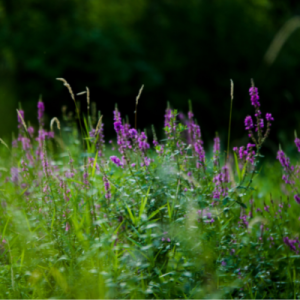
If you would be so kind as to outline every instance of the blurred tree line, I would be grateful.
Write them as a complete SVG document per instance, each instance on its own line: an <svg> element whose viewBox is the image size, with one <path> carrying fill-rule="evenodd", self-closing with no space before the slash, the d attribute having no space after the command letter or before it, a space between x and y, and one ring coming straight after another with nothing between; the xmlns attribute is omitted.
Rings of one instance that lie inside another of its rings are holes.
<svg viewBox="0 0 300 300"><path fill-rule="evenodd" d="M127 115L133 125L135 98L141 85L145 84L138 111L138 124L140 128L150 128L151 124L161 127L167 102L185 113L188 108L188 99L192 100L194 112L201 126L204 140L210 141L217 130L225 142L227 133L230 99L230 78L235 84L233 111L233 140L245 135L243 121L245 116L252 112L248 92L253 77L260 93L263 112L272 112L275 119L270 149L277 150L277 141L286 142L293 139L293 131L297 128L300 136L299 104L300 100L300 30L294 30L283 45L273 63L267 63L264 57L272 41L282 26L290 19L300 14L300 1L296 0L100 0L54 0L50 1L32 0L0 0L0 117L2 121L0 135L4 136L16 129L16 110L19 101L25 110L26 119L36 120L36 105L39 95L43 96L49 118L56 116L61 117L61 105L67 105L69 111L73 109L73 104L66 88L54 78L63 77L68 81L76 92L82 92L87 85L91 91L91 100L96 102L104 117L106 136L112 137L112 110L117 102L123 116ZM86 110L85 97L78 96L82 111ZM237 144L242 141L232 141Z"/></svg>

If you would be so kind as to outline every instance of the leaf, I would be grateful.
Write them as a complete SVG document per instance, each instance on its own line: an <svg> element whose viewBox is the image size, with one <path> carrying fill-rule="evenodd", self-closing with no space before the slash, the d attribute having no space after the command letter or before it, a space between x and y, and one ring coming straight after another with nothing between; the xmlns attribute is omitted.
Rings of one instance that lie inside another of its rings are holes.
<svg viewBox="0 0 300 300"><path fill-rule="evenodd" d="M237 203L244 208L247 209L247 206L245 204L238 200L236 200Z"/></svg>
<svg viewBox="0 0 300 300"><path fill-rule="evenodd" d="M97 152L95 157L92 171L92 176L93 178L95 173L97 160L98 154L98 152Z"/></svg>
<svg viewBox="0 0 300 300"><path fill-rule="evenodd" d="M236 153L234 151L234 154L235 164L239 180L240 182L241 180L241 175L239 167L238 160Z"/></svg>
<svg viewBox="0 0 300 300"><path fill-rule="evenodd" d="M131 219L134 225L136 225L136 220L131 210L127 204L126 205L127 209Z"/></svg>

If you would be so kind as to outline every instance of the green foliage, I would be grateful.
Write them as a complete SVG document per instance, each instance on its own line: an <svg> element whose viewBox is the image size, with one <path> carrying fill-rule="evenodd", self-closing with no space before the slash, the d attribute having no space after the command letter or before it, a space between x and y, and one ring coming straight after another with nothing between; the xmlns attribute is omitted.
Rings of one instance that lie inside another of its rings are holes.
<svg viewBox="0 0 300 300"><path fill-rule="evenodd" d="M0 298L10 298L171 298L300 298L299 255L283 243L283 238L297 236L299 205L285 197L280 198L281 192L279 186L280 174L275 175L273 166L265 165L261 176L257 176L260 144L256 149L253 163L235 156L235 161L231 157L222 168L224 154L216 149L211 160L205 156L201 138L193 119L189 117L189 124L195 124L193 131L189 133L190 127L179 122L176 110L167 109L165 123L166 140L159 142L155 140L155 149L148 149L145 133L128 132L129 124L121 122L116 109L115 119L120 121L121 131L117 127L118 150L104 147L101 122L95 127L87 121L89 116L84 118L84 128L79 136L74 119L66 118L62 133L56 132L55 136L41 128L36 140L19 121L19 141L15 141L12 148L1 147L0 215ZM274 198L268 196L271 190Z"/></svg>

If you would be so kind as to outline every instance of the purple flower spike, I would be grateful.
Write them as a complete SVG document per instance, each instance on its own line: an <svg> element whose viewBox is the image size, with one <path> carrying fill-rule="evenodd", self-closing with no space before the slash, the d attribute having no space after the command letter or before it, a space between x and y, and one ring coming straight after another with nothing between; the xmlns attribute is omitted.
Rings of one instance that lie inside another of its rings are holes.
<svg viewBox="0 0 300 300"><path fill-rule="evenodd" d="M213 152L215 153L220 151L220 139L219 137L215 137L214 139L214 143Z"/></svg>
<svg viewBox="0 0 300 300"><path fill-rule="evenodd" d="M45 107L43 102L41 101L39 101L37 105L38 111L38 117L39 125L42 126L44 125L43 120L44 113Z"/></svg>
<svg viewBox="0 0 300 300"><path fill-rule="evenodd" d="M129 130L130 137L132 138L136 138L137 137L137 133L136 129L133 128Z"/></svg>
<svg viewBox="0 0 300 300"><path fill-rule="evenodd" d="M267 113L266 116L267 123L268 122L274 121L274 118L273 118L271 113Z"/></svg>
<svg viewBox="0 0 300 300"><path fill-rule="evenodd" d="M300 151L300 139L298 138L296 138L295 141L294 140L296 146L298 150L299 153Z"/></svg>
<svg viewBox="0 0 300 300"><path fill-rule="evenodd" d="M256 87L252 87L249 89L249 93L251 97L251 104L255 107L259 107L260 105L259 100L258 89Z"/></svg>
<svg viewBox="0 0 300 300"><path fill-rule="evenodd" d="M118 157L114 156L111 156L110 158L113 163L120 167L120 166L124 166L123 165Z"/></svg>
<svg viewBox="0 0 300 300"><path fill-rule="evenodd" d="M300 199L299 195L296 194L294 197L295 201L299 204L300 204Z"/></svg>
<svg viewBox="0 0 300 300"><path fill-rule="evenodd" d="M122 126L121 122L117 121L115 122L114 123L114 128L117 133L122 130L123 126Z"/></svg>
<svg viewBox="0 0 300 300"><path fill-rule="evenodd" d="M245 126L246 130L249 130L253 128L253 121L251 116L247 116L245 119Z"/></svg>

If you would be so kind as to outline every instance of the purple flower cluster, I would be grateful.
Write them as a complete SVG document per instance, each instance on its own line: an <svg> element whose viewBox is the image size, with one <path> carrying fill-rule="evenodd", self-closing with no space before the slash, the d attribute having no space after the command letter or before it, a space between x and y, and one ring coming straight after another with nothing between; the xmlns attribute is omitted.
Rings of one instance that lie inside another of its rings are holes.
<svg viewBox="0 0 300 300"><path fill-rule="evenodd" d="M257 145L249 143L248 142L246 150L244 146L239 147L241 148L235 147L234 146L233 150L237 155L240 160L249 161L252 165L254 162L255 151L252 149Z"/></svg>
<svg viewBox="0 0 300 300"><path fill-rule="evenodd" d="M296 137L294 143L295 141L295 144L298 150L299 153L300 151L300 139Z"/></svg>
<svg viewBox="0 0 300 300"><path fill-rule="evenodd" d="M266 118L267 122L275 121L274 120L274 118L273 118L271 113L266 113Z"/></svg>
<svg viewBox="0 0 300 300"><path fill-rule="evenodd" d="M260 147L270 133L271 122L275 120L274 119L271 113L266 113L266 118L267 124L265 133L263 135L263 128L265 127L264 123L264 119L262 118L262 114L259 108L260 106L259 100L258 89L255 87L251 87L249 90L250 95L251 99L251 104L254 106L255 110L256 123L254 127L254 124L251 116L247 116L244 121L246 130L248 130L248 136L252 139L254 143L259 145ZM255 127L255 132L257 132L258 140L255 139L252 129Z"/></svg>
<svg viewBox="0 0 300 300"><path fill-rule="evenodd" d="M297 254L299 253L299 251L296 247L297 244L298 248L300 248L300 242L298 238L294 239L289 239L288 237L284 237L283 240L283 241L290 249L291 250Z"/></svg>
<svg viewBox="0 0 300 300"><path fill-rule="evenodd" d="M226 197L228 194L228 184L230 181L228 168L229 167L225 166L221 169L223 170L213 178L213 182L215 185L215 187L213 193L213 199L220 199L221 196Z"/></svg>
<svg viewBox="0 0 300 300"><path fill-rule="evenodd" d="M212 216L212 214L209 210L209 208L201 210L198 210L198 214L199 214L201 219L199 221L202 219L204 219L204 222L207 223L214 223L215 221Z"/></svg>
<svg viewBox="0 0 300 300"><path fill-rule="evenodd" d="M297 193L295 196L294 194L294 198L297 203L300 204L300 197Z"/></svg>
<svg viewBox="0 0 300 300"><path fill-rule="evenodd" d="M290 178L295 167L290 164L290 160L281 149L277 153L277 158L282 166L284 170L285 174L282 177L286 184L294 184L294 180L293 182Z"/></svg>
<svg viewBox="0 0 300 300"><path fill-rule="evenodd" d="M259 99L258 91L257 87L251 87L249 90L249 91L251 98L251 104L256 108L260 106Z"/></svg>
<svg viewBox="0 0 300 300"><path fill-rule="evenodd" d="M112 162L118 166L118 167L122 167L123 165L123 164L119 158L115 156L111 156L110 158Z"/></svg>
<svg viewBox="0 0 300 300"><path fill-rule="evenodd" d="M37 105L38 111L38 120L40 127L43 127L44 125L43 120L45 108L44 103L40 100Z"/></svg>
<svg viewBox="0 0 300 300"><path fill-rule="evenodd" d="M110 185L110 184L106 176L104 176L103 179L105 191L105 197L106 199L110 199L111 198Z"/></svg>
<svg viewBox="0 0 300 300"><path fill-rule="evenodd" d="M249 130L253 128L254 127L253 125L253 121L251 116L247 116L245 119L245 126L246 130Z"/></svg>
<svg viewBox="0 0 300 300"><path fill-rule="evenodd" d="M216 154L220 152L220 139L219 137L215 137L214 140L213 153Z"/></svg>

